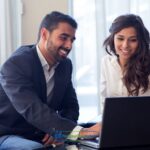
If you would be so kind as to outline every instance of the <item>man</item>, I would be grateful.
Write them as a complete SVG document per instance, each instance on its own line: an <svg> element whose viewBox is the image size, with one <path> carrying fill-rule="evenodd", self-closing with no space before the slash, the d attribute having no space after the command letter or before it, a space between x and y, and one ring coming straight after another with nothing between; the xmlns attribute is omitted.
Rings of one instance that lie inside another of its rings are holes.
<svg viewBox="0 0 150 150"><path fill-rule="evenodd" d="M0 81L1 85L0 90L1 95L0 98L0 138L1 144L0 149L3 148L20 149L34 149L53 144L57 144L57 140L53 138L56 132L62 131L64 135L71 137L72 136L89 135L86 131L79 126L77 126L77 121L79 114L79 108L75 91L72 84L71 78L72 70L72 66L71 62L67 57L72 47L72 44L75 39L75 33L77 28L77 24L74 19L67 15L57 12L53 12L46 15L42 21L40 26L38 38L38 43L34 45L23 46L16 50L8 60L4 64L1 69L0 76ZM91 134L97 134L99 131L99 126L97 125L87 129L90 131L94 130L98 132Z"/></svg>

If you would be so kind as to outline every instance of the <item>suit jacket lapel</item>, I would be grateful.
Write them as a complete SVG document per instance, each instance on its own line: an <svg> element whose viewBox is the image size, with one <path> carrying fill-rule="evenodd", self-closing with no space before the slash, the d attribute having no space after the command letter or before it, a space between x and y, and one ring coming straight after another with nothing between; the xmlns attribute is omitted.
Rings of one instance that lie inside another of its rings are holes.
<svg viewBox="0 0 150 150"><path fill-rule="evenodd" d="M41 99L46 102L47 100L47 95L46 86L46 82L43 69L37 53L36 48L35 46L33 49L34 58L33 56L34 60L33 62L34 62L33 66L34 64L33 70L34 68L34 83L36 84L36 88Z"/></svg>
<svg viewBox="0 0 150 150"><path fill-rule="evenodd" d="M62 97L64 96L64 91L65 87L64 80L63 76L65 76L63 68L61 65L58 65L58 66L55 71L54 80L55 81L54 90L53 96L51 102L51 104L50 104L53 108L58 109L59 109L59 108L61 104Z"/></svg>

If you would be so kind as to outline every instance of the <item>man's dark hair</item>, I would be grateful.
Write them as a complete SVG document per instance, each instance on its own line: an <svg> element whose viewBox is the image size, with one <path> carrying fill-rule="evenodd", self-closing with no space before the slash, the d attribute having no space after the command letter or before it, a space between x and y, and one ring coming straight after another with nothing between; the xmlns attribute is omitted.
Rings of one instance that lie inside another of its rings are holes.
<svg viewBox="0 0 150 150"><path fill-rule="evenodd" d="M47 29L47 30L51 32L52 31L57 28L58 24L62 22L68 23L69 24L74 28L76 29L77 27L77 22L71 17L70 16L57 11L54 11L50 13L45 16L42 21L40 25L38 36L38 42L40 38L40 32L43 27Z"/></svg>

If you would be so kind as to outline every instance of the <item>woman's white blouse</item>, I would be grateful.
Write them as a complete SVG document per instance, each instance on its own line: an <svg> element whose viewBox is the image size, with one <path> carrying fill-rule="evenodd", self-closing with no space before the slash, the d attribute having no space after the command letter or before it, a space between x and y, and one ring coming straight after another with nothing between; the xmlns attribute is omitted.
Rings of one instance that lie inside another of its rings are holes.
<svg viewBox="0 0 150 150"><path fill-rule="evenodd" d="M127 96L128 96L128 94L127 89L123 83L123 76L121 68L117 60L117 57L113 55L107 55L103 57L101 63L101 68L100 85L100 89L101 99L102 105L104 102L104 98L107 97ZM141 91L139 95L140 96L150 96L150 87L144 94Z"/></svg>

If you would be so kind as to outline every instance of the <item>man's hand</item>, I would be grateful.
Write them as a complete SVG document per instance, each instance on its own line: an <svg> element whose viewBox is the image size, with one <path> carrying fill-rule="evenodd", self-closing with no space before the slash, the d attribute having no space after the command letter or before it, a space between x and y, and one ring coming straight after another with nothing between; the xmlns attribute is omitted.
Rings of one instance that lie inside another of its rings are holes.
<svg viewBox="0 0 150 150"><path fill-rule="evenodd" d="M42 141L44 144L44 146L51 146L49 145L57 146L65 143L58 141L56 140L58 139L55 139L51 136L49 134L45 134L44 139L43 137Z"/></svg>
<svg viewBox="0 0 150 150"><path fill-rule="evenodd" d="M80 134L79 132L79 137L81 138L84 137L82 138L86 137L84 138L89 137L94 137L99 136L101 129L101 125L102 124L98 123L92 126L93 127L85 128L81 129Z"/></svg>

